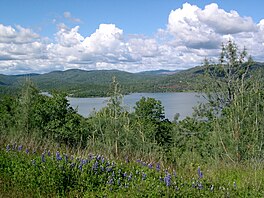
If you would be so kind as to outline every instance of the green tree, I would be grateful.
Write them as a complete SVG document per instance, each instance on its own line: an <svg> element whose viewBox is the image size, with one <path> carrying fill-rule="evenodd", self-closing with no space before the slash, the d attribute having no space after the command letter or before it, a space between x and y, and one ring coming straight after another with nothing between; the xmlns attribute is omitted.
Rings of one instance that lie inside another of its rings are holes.
<svg viewBox="0 0 264 198"><path fill-rule="evenodd" d="M222 44L222 48L219 60L219 62L215 64L210 64L208 60L205 60L206 71L208 83L205 84L206 88L206 97L209 102L211 107L215 110L219 112L225 107L230 105L236 96L245 93L249 88L249 81L245 80L248 75L249 68L253 65L253 61L250 55L249 57L245 48L241 52L233 41L229 40L226 44Z"/></svg>
<svg viewBox="0 0 264 198"><path fill-rule="evenodd" d="M148 98L142 97L137 103L136 101L135 111L135 115L137 119L137 123L141 126L140 131L143 131L143 139L146 139L151 142L155 142L159 145L164 146L166 145L166 148L171 142L171 129L172 131L171 123L169 120L165 119L165 115L164 108L161 103L162 102L153 98Z"/></svg>

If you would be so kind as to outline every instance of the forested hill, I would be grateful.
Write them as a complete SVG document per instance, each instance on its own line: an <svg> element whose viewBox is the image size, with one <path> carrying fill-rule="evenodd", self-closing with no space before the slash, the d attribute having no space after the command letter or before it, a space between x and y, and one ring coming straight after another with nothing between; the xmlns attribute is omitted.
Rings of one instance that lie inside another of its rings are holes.
<svg viewBox="0 0 264 198"><path fill-rule="evenodd" d="M115 76L118 82L121 84L123 93L125 94L133 92L162 92L185 91L195 91L200 84L203 83L203 76L205 68L201 66L198 66L190 69L179 71L180 70L171 71L165 70L149 71L137 73L132 73L116 70L99 70L87 71L75 69L64 71L54 71L49 73L43 74L10 75L4 75L0 74L0 93L15 93L23 83L26 78L30 78L37 86L37 87L43 91L49 91L56 90L63 91L76 97L95 96L106 96L108 92L113 76ZM251 69L253 72L260 68L262 73L264 73L264 63L256 63Z"/></svg>

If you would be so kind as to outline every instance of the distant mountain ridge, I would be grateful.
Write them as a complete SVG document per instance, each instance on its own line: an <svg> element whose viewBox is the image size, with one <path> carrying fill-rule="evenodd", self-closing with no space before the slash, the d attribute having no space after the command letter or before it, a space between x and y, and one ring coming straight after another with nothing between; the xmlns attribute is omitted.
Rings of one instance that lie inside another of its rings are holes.
<svg viewBox="0 0 264 198"><path fill-rule="evenodd" d="M53 90L57 90L62 91L77 97L98 96L107 96L113 76L115 76L119 83L124 94L135 92L170 92L193 91L197 90L199 85L203 84L203 75L205 72L205 67L201 66L197 66L186 70L162 70L146 71L137 73L133 73L116 70L93 70L89 71L76 69L72 69L64 71L54 71L43 74L37 74L7 75L0 74L0 93L11 93L17 91L26 78L30 78L41 90L50 92ZM251 72L261 69L260 73L264 73L264 63L256 63L250 68Z"/></svg>

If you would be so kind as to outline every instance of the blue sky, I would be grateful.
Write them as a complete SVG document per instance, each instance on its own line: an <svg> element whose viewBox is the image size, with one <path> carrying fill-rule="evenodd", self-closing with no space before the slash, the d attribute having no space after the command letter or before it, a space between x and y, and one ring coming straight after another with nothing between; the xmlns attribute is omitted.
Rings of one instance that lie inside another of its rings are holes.
<svg viewBox="0 0 264 198"><path fill-rule="evenodd" d="M249 52L257 61L264 61L264 56L262 52L264 48L264 23L262 11L264 1L260 0L256 1L222 0L215 1L203 0L190 1L172 0L135 0L131 1L125 0L70 0L29 0L25 1L19 0L1 0L0 5L0 73L12 74L36 72L41 73L56 70L64 70L74 68L90 70L95 69L118 69L133 72L158 69L186 69L200 64L205 57L216 58L219 51L220 44L231 38L239 44L246 46Z"/></svg>

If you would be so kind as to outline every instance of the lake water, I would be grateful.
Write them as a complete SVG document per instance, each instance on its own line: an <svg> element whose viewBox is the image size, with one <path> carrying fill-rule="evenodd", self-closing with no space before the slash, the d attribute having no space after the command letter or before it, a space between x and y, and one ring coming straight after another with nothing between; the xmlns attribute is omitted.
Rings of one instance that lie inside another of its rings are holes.
<svg viewBox="0 0 264 198"><path fill-rule="evenodd" d="M188 116L191 116L193 112L193 107L197 105L198 103L205 102L205 98L204 100L203 97L198 97L197 93L175 92L177 93L135 93L128 95L124 96L123 104L129 111L133 111L133 107L134 107L136 102L140 100L143 96L148 97L154 98L161 101L164 107L165 111L165 117L172 121L176 113L180 114L179 120L183 119ZM83 115L84 117L88 117L94 110L97 111L106 106L109 98L106 97L102 98L74 98L68 97L70 104L73 108L77 108L79 114Z"/></svg>

